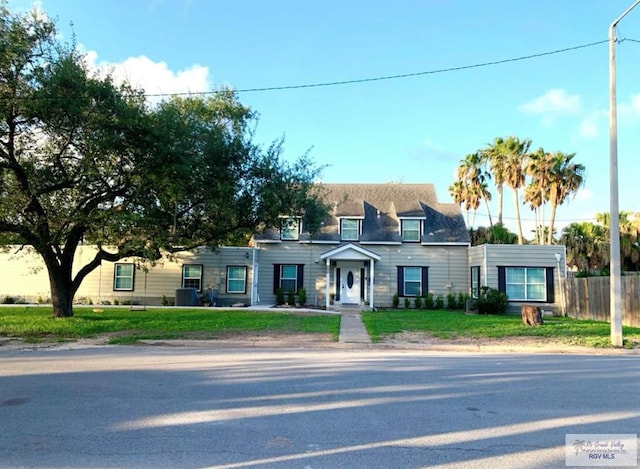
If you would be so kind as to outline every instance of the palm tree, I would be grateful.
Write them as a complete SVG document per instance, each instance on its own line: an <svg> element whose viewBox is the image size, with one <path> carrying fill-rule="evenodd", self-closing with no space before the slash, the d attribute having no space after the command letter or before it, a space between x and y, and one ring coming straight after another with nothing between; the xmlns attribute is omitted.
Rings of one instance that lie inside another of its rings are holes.
<svg viewBox="0 0 640 469"><path fill-rule="evenodd" d="M467 226L469 226L469 211L470 207L469 198L469 189L468 185L465 181L458 179L453 184L449 186L448 190L453 199L455 203L461 206L464 204L467 212Z"/></svg>
<svg viewBox="0 0 640 469"><path fill-rule="evenodd" d="M481 152L469 154L461 161L457 169L457 176L459 180L464 181L467 185L467 189L470 205L474 212L474 225L475 223L475 214L480 204L480 201L484 201L488 214L490 225L493 225L492 221L489 203L491 199L491 195L486 182L491 177L485 168L486 162Z"/></svg>
<svg viewBox="0 0 640 469"><path fill-rule="evenodd" d="M577 267L580 270L588 272L594 269L601 270L607 266L609 257L608 228L601 224L596 224L589 222L574 222L564 228L561 237L561 243L566 246L567 260L568 265Z"/></svg>
<svg viewBox="0 0 640 469"><path fill-rule="evenodd" d="M506 166L505 156L502 151L502 147L504 142L502 138L498 137L494 139L493 143L487 144L480 152L483 159L488 163L490 172L493 177L496 189L498 200L497 199L498 211L498 223L502 225L503 221L502 213L503 211L503 188L505 181L505 164Z"/></svg>
<svg viewBox="0 0 640 469"><path fill-rule="evenodd" d="M548 193L551 210L548 234L548 244L552 244L555 218L557 206L562 204L571 195L577 193L578 189L583 186L584 182L585 169L584 165L571 162L576 153L566 154L558 152L553 155L551 167L549 173L549 191Z"/></svg>
<svg viewBox="0 0 640 469"><path fill-rule="evenodd" d="M552 155L547 153L541 147L530 154L525 168L525 172L531 179L524 192L524 199L535 213L536 227L535 235L537 244L545 244L545 229L544 206L548 199L548 187L550 183L550 173L552 162Z"/></svg>
<svg viewBox="0 0 640 469"><path fill-rule="evenodd" d="M519 189L525 184L525 176L524 169L527 163L529 149L532 141L529 139L520 140L516 137L511 136L504 139L498 150L504 155L504 182L513 190L514 196L514 206L518 239L518 244L523 244L523 239L519 205L520 207Z"/></svg>

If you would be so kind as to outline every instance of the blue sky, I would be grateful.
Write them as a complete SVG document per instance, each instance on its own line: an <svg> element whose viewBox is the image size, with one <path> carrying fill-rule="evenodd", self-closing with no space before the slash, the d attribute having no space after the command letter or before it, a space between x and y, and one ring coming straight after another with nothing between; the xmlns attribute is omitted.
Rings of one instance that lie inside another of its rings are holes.
<svg viewBox="0 0 640 469"><path fill-rule="evenodd" d="M326 0L320 3L295 0L236 0L229 2L214 0L42 0L39 7L57 21L61 34L68 40L73 34L96 66L109 67L150 93L198 92L224 85L240 90L345 81L432 71L522 57L606 40L610 23L634 2L630 0L395 0ZM353 84L270 91L240 91L240 100L260 113L255 140L265 144L285 135L285 157L293 159L308 150L316 163L325 165L324 182L434 182L440 201L451 201L447 188L452 183L459 160L497 138L510 135L532 139L534 148L571 153L587 168L586 186L557 212L558 224L592 220L595 213L609 210L608 46L607 42L571 51L491 66ZM620 22L617 60L620 210L640 211L636 165L640 140L640 36L640 6ZM525 235L533 226L533 212L522 207ZM11 9L29 8L30 0L10 0ZM512 194L505 192L505 217L512 215ZM484 208L479 209L475 224L489 225Z"/></svg>

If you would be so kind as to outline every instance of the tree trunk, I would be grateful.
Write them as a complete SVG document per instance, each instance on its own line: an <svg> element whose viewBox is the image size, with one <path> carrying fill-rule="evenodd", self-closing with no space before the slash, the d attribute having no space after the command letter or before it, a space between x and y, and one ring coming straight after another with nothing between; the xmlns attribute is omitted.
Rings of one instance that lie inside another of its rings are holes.
<svg viewBox="0 0 640 469"><path fill-rule="evenodd" d="M557 206L556 200L552 200L550 204L551 206L550 212L550 217L548 231L548 243L550 246L553 242L553 231L555 222L555 218Z"/></svg>
<svg viewBox="0 0 640 469"><path fill-rule="evenodd" d="M544 323L542 316L542 312L541 308L536 306L530 305L521 305L521 314L524 325L533 326L543 325Z"/></svg>
<svg viewBox="0 0 640 469"><path fill-rule="evenodd" d="M516 224L518 240L518 244L521 245L523 244L523 238L521 222L519 206L519 195L517 189L513 189L514 195L514 205L516 220Z"/></svg>
<svg viewBox="0 0 640 469"><path fill-rule="evenodd" d="M487 211L489 222L490 226L492 227L493 225L491 213L489 203L487 199L485 198L484 200Z"/></svg>
<svg viewBox="0 0 640 469"><path fill-rule="evenodd" d="M65 268L56 265L54 266L47 266L49 275L51 294L53 309L52 317L56 318L63 317L73 317L73 300L75 293L71 279L71 271L65 272Z"/></svg>
<svg viewBox="0 0 640 469"><path fill-rule="evenodd" d="M503 186L499 184L496 188L498 195L498 224L503 224L502 210L503 208Z"/></svg>

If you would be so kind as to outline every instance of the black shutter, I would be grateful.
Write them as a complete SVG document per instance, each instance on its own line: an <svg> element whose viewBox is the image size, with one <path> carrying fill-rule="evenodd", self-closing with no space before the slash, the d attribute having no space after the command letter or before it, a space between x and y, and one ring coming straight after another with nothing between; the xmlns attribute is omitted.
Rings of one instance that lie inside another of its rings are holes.
<svg viewBox="0 0 640 469"><path fill-rule="evenodd" d="M546 267L546 289L547 293L546 302L549 303L555 303L554 278L554 267Z"/></svg>
<svg viewBox="0 0 640 469"><path fill-rule="evenodd" d="M365 287L365 269L361 267L360 272L360 299L364 301Z"/></svg>
<svg viewBox="0 0 640 469"><path fill-rule="evenodd" d="M340 289L341 283L341 270L340 268L336 268L336 275L335 296L335 301L340 301L340 297L341 287Z"/></svg>
<svg viewBox="0 0 640 469"><path fill-rule="evenodd" d="M506 271L505 267L501 266L498 266L498 291L506 293Z"/></svg>
<svg viewBox="0 0 640 469"><path fill-rule="evenodd" d="M399 297L405 296L404 295L404 267L398 265L397 270L397 293Z"/></svg>
<svg viewBox="0 0 640 469"><path fill-rule="evenodd" d="M280 264L274 264L273 281L273 293L276 294L278 289L279 287L280 289L280 272L281 274Z"/></svg>
<svg viewBox="0 0 640 469"><path fill-rule="evenodd" d="M422 296L423 296L427 294L429 290L428 289L428 267L422 267L422 276L421 274L422 280L421 290Z"/></svg>
<svg viewBox="0 0 640 469"><path fill-rule="evenodd" d="M298 290L304 287L304 264L298 264L297 267L297 290Z"/></svg>

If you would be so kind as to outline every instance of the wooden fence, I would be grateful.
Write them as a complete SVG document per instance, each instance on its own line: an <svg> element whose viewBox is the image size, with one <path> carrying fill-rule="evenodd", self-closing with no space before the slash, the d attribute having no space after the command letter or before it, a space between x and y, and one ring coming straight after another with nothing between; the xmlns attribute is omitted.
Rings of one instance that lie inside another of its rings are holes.
<svg viewBox="0 0 640 469"><path fill-rule="evenodd" d="M610 277L570 278L562 279L566 305L567 316L582 319L589 319L610 322ZM623 325L628 326L640 327L640 275L621 276L621 299L622 321Z"/></svg>

